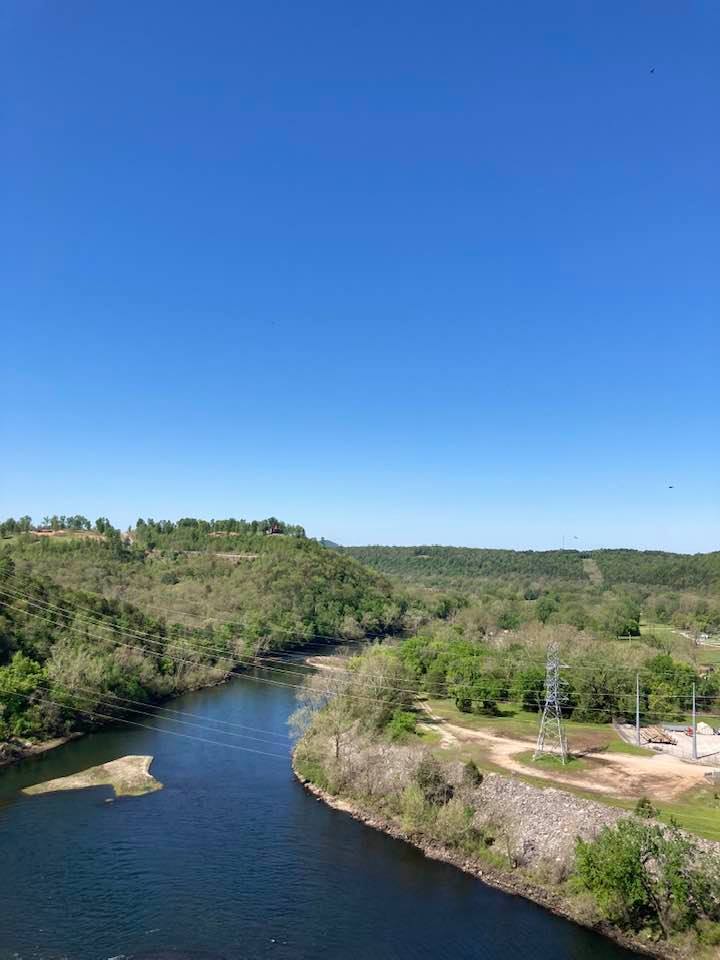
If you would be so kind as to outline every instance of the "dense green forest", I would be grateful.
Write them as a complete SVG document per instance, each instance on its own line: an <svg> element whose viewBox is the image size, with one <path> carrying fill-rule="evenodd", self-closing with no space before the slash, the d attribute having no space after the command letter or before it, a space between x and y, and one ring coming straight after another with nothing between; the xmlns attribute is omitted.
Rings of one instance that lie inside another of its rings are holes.
<svg viewBox="0 0 720 960"><path fill-rule="evenodd" d="M522 551L435 546L424 545L413 547L396 547L374 546L341 548L347 553L359 560L383 572L414 581L428 581L433 579L472 578L496 578L514 576L528 578L543 578L582 581L585 577L581 554L576 551Z"/></svg>
<svg viewBox="0 0 720 960"><path fill-rule="evenodd" d="M720 551L704 554L677 554L658 551L616 550L594 550L591 556L596 562L605 582L612 584L625 583L669 587L676 589L696 589L720 592Z"/></svg>
<svg viewBox="0 0 720 960"><path fill-rule="evenodd" d="M232 666L233 646L231 635L218 631L168 626L163 619L147 617L128 603L106 599L91 592L61 588L45 577L18 573L10 556L0 557L0 741L13 737L52 737L91 727L114 717L132 716L118 698L128 698L147 703L221 680Z"/></svg>
<svg viewBox="0 0 720 960"><path fill-rule="evenodd" d="M560 638L569 664L568 712L606 717L623 713L628 695L626 667L649 671L643 702L646 712L665 717L682 715L693 677L703 697L716 698L712 678L703 673L697 647L682 630L720 631L720 600L711 585L718 554L693 557L625 551L599 551L589 557L574 551L523 552L432 547L335 549L305 536L304 528L277 520L138 520L134 529L122 533L105 518L52 515L36 526L28 516L0 524L0 563L0 734L47 736L93 719L77 710L42 707L28 695L54 682L55 699L61 699L60 686L89 685L100 700L114 691L133 689L143 703L221 678L237 658L332 638L352 640L389 635L406 637L401 651L420 688L453 698L462 709L489 711L497 700L512 698L535 707L542 692L542 660L549 637ZM156 656L163 645L194 652L185 665ZM668 683L652 686L653 663ZM155 639L146 655L137 645L149 635ZM135 651L110 642L109 636L130 641ZM582 659L583 671L571 670Z"/></svg>
<svg viewBox="0 0 720 960"><path fill-rule="evenodd" d="M576 551L518 551L430 546L411 547L348 547L341 550L406 586L423 587L465 597L488 626L511 630L535 621L547 624L567 624L603 638L639 635L641 622L688 631L716 633L720 630L720 553L686 555L628 550L603 550L587 554Z"/></svg>
<svg viewBox="0 0 720 960"><path fill-rule="evenodd" d="M7 522L5 543L0 542L0 741L10 736L45 738L98 723L97 704L105 703L102 714L123 715L122 705L107 707L115 695L149 702L222 679L240 657L243 664L260 651L283 650L317 638L359 638L397 632L427 616L417 602L398 594L385 577L304 537L301 530L272 519L255 523L184 521L174 524L139 523L136 535L124 536L103 520L88 538L85 524L55 528L70 535L46 536ZM235 553L223 554L224 537L230 533Z"/></svg>
<svg viewBox="0 0 720 960"><path fill-rule="evenodd" d="M692 555L622 549L595 550L589 553L572 550L523 551L433 546L411 547L365 546L340 548L352 556L382 572L414 581L437 582L461 579L465 581L476 579L520 578L542 580L588 581L594 578L586 561L595 561L600 579L607 585L633 584L684 589L720 590L720 552Z"/></svg>

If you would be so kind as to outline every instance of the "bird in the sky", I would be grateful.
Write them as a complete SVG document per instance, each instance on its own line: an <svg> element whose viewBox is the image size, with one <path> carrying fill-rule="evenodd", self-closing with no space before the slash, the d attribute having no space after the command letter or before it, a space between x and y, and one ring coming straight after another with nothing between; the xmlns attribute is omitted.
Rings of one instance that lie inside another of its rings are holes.
<svg viewBox="0 0 720 960"><path fill-rule="evenodd" d="M655 72L655 67L654 67L650 69L650 73L652 76Z"/></svg>

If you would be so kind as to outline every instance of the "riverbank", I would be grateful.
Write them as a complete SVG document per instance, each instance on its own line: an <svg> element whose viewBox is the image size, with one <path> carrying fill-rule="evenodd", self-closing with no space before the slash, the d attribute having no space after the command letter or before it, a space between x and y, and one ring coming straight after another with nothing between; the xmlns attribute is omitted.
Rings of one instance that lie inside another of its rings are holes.
<svg viewBox="0 0 720 960"><path fill-rule="evenodd" d="M72 732L65 736L33 741L25 740L16 737L6 741L0 741L0 768L11 766L53 750L85 736L86 734L111 727L115 724L128 724L132 725L133 721L127 717L119 717L98 723L90 729ZM247 668L243 668L242 671L234 671L205 683L194 684L161 699L145 702L144 707L147 711L161 710L164 703L169 703L184 695L219 686L226 683L235 675L241 675ZM138 711L131 711L130 716L135 716Z"/></svg>
<svg viewBox="0 0 720 960"><path fill-rule="evenodd" d="M44 753L64 745L84 735L78 731L63 737L58 737L43 741L35 742L24 741L16 738L0 743L0 768L7 766Z"/></svg>
<svg viewBox="0 0 720 960"><path fill-rule="evenodd" d="M527 871L501 867L483 858L469 856L465 853L433 839L428 839L406 829L400 819L378 810L373 804L331 792L315 783L300 771L295 752L293 756L293 772L300 783L319 800L336 810L346 813L367 826L410 844L420 850L426 857L447 863L478 879L489 886L534 902L556 916L564 918L593 931L636 953L666 960L686 960L699 956L694 945L690 949L664 942L651 942L625 932L596 916L582 898L572 897L555 882L543 883L529 876ZM513 780L493 775L493 779L515 785ZM563 794L571 805L578 798ZM555 831L563 829L562 822L553 824ZM625 812L617 811L616 819L626 816ZM703 956L718 956L708 951ZM523 784L517 784L522 788L532 790ZM568 839L574 845L574 835ZM566 836L572 831L564 829Z"/></svg>

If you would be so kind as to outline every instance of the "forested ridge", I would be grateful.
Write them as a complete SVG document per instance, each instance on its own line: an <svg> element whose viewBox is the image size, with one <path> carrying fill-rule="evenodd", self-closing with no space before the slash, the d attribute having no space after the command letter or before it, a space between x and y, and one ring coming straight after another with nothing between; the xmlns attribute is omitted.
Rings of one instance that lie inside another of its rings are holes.
<svg viewBox="0 0 720 960"><path fill-rule="evenodd" d="M720 551L703 554L678 554L659 551L641 551L625 549L592 551L591 556L596 562L605 581L612 584L625 583L671 587L675 589L699 589L717 592L720 588Z"/></svg>
<svg viewBox="0 0 720 960"><path fill-rule="evenodd" d="M691 557L633 551L598 551L589 557L576 551L507 551L437 547L335 549L305 536L304 528L271 517L264 520L139 519L133 529L121 533L107 518L52 515L36 526L29 517L0 523L0 736L49 736L90 725L99 720L68 699L70 687L83 687L100 703L121 690L146 703L215 681L259 652L282 651L309 641L387 636L406 636L430 687L472 710L492 709L493 700L513 697L535 705L542 691L542 668L534 664L518 674L521 659L530 652L540 661L549 635L560 637L570 659L591 657L605 686L611 681L618 697L596 703L582 673L573 681L572 702L578 714L602 708L607 717L625 707L628 690L611 671L668 655L697 671L699 650L682 631L720 631L720 600L710 586L719 554ZM660 687L647 690L647 710L669 717L674 691ZM587 559L596 562L600 577L588 578ZM62 708L40 703L44 698L62 702ZM714 696L709 680L703 680L703 692ZM685 694L687 675L677 673ZM517 661L508 673L508 654Z"/></svg>
<svg viewBox="0 0 720 960"><path fill-rule="evenodd" d="M628 549L605 549L588 552L571 550L524 551L427 545L410 547L376 546L350 546L341 549L363 562L386 573L412 580L492 578L536 578L582 582L588 579L586 560L595 561L604 582L609 585L630 584L663 586L678 589L690 588L720 590L720 551L703 554L679 554L660 551L644 551Z"/></svg>
<svg viewBox="0 0 720 960"><path fill-rule="evenodd" d="M229 636L217 631L170 626L161 618L147 617L130 604L102 597L90 592L60 587L44 576L17 573L11 557L0 558L0 741L15 737L45 738L91 728L108 719L127 715L120 697L148 703L221 680L232 666L233 649Z"/></svg>
<svg viewBox="0 0 720 960"><path fill-rule="evenodd" d="M342 548L348 554L384 572L414 580L436 576L449 577L477 577L492 578L508 576L539 577L570 580L582 580L585 576L581 554L576 551L521 551L440 546L436 545L421 545L412 547L372 546L353 546Z"/></svg>
<svg viewBox="0 0 720 960"><path fill-rule="evenodd" d="M0 542L0 741L12 737L46 738L97 725L110 717L132 716L117 696L148 703L220 680L234 669L247 667L259 651L284 650L318 638L358 638L402 630L413 604L398 594L385 577L306 538L302 530L271 518L268 522L220 521L140 522L131 534L122 535L106 521L49 527L58 536L43 536L29 524L5 523L5 540ZM225 537L232 542L233 554L225 554Z"/></svg>

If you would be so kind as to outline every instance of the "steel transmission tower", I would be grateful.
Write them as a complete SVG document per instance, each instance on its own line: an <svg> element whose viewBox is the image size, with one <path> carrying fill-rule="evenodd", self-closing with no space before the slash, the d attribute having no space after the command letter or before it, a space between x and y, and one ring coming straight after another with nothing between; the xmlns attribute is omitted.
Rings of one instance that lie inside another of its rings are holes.
<svg viewBox="0 0 720 960"><path fill-rule="evenodd" d="M545 702L539 732L533 759L536 760L545 753L558 755L564 765L567 760L567 743L562 715L562 705L567 699L564 689L564 683L560 675L561 666L558 643L554 641L549 644L547 655Z"/></svg>

